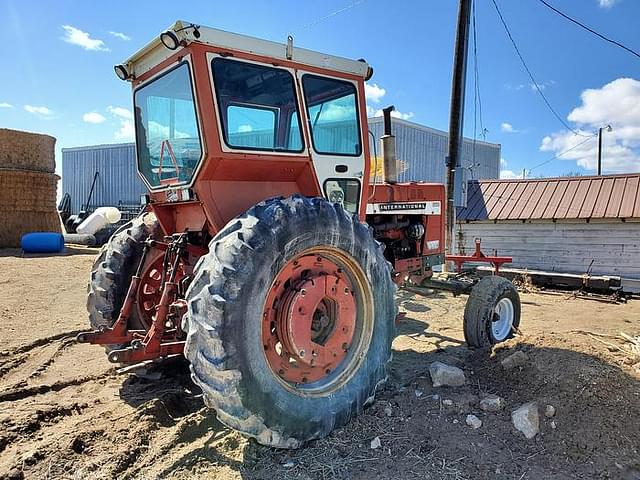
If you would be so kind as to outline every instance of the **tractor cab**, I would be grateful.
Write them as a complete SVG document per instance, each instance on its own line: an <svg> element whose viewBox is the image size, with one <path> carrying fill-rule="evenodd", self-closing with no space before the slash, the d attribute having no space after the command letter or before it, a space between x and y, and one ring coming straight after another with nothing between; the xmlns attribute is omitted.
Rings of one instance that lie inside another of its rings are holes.
<svg viewBox="0 0 640 480"><path fill-rule="evenodd" d="M194 215L205 218L207 230L213 235L232 218L256 203L272 196L299 193L308 196L321 196L343 205L346 210L364 216L368 194L369 166L368 130L364 97L364 81L372 75L372 68L365 62L341 58L294 47L292 39L285 45L177 21L173 26L116 69L119 76L133 83L138 170L149 191L150 203L201 201L202 215L197 215L193 206L184 207ZM182 229L183 225L166 224L167 230ZM161 223L170 222L159 215Z"/></svg>

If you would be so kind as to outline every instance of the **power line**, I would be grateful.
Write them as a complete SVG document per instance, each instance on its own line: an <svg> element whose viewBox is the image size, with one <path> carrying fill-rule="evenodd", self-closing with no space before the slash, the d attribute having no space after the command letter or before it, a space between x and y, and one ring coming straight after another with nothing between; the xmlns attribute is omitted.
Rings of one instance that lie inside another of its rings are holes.
<svg viewBox="0 0 640 480"><path fill-rule="evenodd" d="M580 133L565 122L565 121L552 106L535 79L531 71L528 67L519 49L495 0L492 0L494 6L504 28L521 62L537 91L544 101L548 108L552 113L565 128L576 135L584 136L586 135Z"/></svg>
<svg viewBox="0 0 640 480"><path fill-rule="evenodd" d="M332 17L366 2L366 0L356 0L330 13L305 24L303 24L291 31L291 33L299 32L305 29L313 27L327 20Z"/></svg>
<svg viewBox="0 0 640 480"><path fill-rule="evenodd" d="M472 11L473 45L473 52L474 60L473 58L474 76L474 108L473 131L472 158L471 164L475 166L475 161L477 137L478 106L479 89L478 82L477 50L476 20L475 7L476 1L472 0ZM473 179L473 168L469 168L469 170Z"/></svg>
<svg viewBox="0 0 640 480"><path fill-rule="evenodd" d="M474 132L472 154L472 164L470 168L471 176L473 179L473 169L478 165L475 161L477 138L477 123L479 118L481 136L482 135L485 140L486 130L484 127L482 108L482 100L480 86L477 40L476 4L476 0L473 0L472 5L473 48L474 88L474 123L473 128Z"/></svg>
<svg viewBox="0 0 640 480"><path fill-rule="evenodd" d="M577 25L600 38L605 41L610 43L623 49L639 58L640 58L640 53L628 47L617 41L605 36L594 30L577 20L564 13L548 3L547 1L543 0L537 0L550 9L564 18Z"/></svg>
<svg viewBox="0 0 640 480"><path fill-rule="evenodd" d="M474 61L475 81L476 89L478 97L479 117L480 125L480 131L484 132L483 116L482 111L482 101L480 91L480 84L478 63L477 44L477 38L476 15L476 1L473 1L473 7L472 11L473 15L473 28L474 50Z"/></svg>
<svg viewBox="0 0 640 480"><path fill-rule="evenodd" d="M528 170L529 173L533 170L547 164L565 154L575 149L589 141L597 136L597 134L595 134L590 136L581 142L572 147L557 154L553 157L537 165L536 165Z"/></svg>

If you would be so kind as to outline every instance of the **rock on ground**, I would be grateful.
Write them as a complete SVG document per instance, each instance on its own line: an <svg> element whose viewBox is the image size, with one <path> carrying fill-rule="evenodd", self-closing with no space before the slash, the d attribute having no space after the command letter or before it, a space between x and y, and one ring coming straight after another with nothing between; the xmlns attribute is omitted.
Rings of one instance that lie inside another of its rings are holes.
<svg viewBox="0 0 640 480"><path fill-rule="evenodd" d="M435 362L430 365L429 370L434 387L447 386L463 386L466 380L464 373L460 368L455 367L439 362Z"/></svg>
<svg viewBox="0 0 640 480"><path fill-rule="evenodd" d="M555 415L556 411L555 407L552 405L548 404L545 408L545 415L547 418L551 418Z"/></svg>
<svg viewBox="0 0 640 480"><path fill-rule="evenodd" d="M506 370L508 370L526 365L529 361L529 358L527 354L521 351L516 351L516 352L508 356L501 361L502 367Z"/></svg>
<svg viewBox="0 0 640 480"><path fill-rule="evenodd" d="M482 425L482 421L476 416L472 414L468 414L466 418L466 424L474 429L480 428Z"/></svg>
<svg viewBox="0 0 640 480"><path fill-rule="evenodd" d="M528 439L534 438L539 431L539 421L538 406L536 402L530 402L523 405L516 410L512 412L512 422L515 428L522 433Z"/></svg>
<svg viewBox="0 0 640 480"><path fill-rule="evenodd" d="M500 397L494 394L489 394L483 398L480 402L480 407L483 411L492 412L496 412L502 409L504 405L504 400Z"/></svg>

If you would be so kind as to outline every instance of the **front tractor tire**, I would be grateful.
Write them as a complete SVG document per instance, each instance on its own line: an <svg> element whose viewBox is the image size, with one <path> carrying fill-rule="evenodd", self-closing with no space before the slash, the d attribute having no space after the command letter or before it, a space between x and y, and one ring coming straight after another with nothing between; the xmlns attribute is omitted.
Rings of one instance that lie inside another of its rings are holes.
<svg viewBox="0 0 640 480"><path fill-rule="evenodd" d="M395 286L391 280L390 267L368 227L339 206L320 198L308 198L296 195L285 199L277 198L260 203L232 221L210 242L209 251L198 263L193 281L187 293L188 309L184 327L187 332L185 355L191 364L192 379L202 388L206 405L215 409L219 420L228 426L256 439L261 444L284 448L297 448L307 441L323 437L355 416L372 400L378 385L386 380L395 328Z"/></svg>

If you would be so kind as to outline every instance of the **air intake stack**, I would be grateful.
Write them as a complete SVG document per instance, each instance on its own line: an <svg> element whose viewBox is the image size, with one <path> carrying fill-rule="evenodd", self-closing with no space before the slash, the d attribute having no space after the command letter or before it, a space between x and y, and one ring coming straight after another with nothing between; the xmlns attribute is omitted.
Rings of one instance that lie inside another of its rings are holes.
<svg viewBox="0 0 640 480"><path fill-rule="evenodd" d="M395 137L391 132L391 113L394 109L394 106L390 106L383 109L384 134L381 138L381 142L383 158L383 178L385 183L394 184L398 182L398 170L396 156L396 148Z"/></svg>

